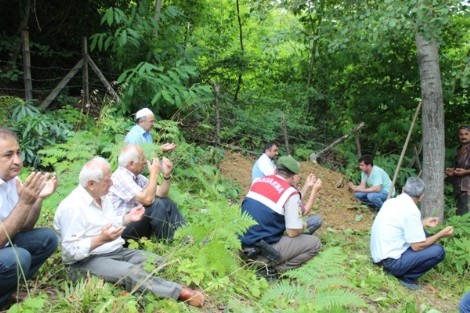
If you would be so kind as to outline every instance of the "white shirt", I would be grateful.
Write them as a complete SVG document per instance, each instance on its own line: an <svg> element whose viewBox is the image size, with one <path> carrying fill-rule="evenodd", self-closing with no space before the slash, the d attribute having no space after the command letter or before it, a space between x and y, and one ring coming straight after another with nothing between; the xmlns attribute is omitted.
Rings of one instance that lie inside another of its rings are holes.
<svg viewBox="0 0 470 313"><path fill-rule="evenodd" d="M270 158L264 153L258 158L258 159L255 163L252 170L252 181L253 181L257 178L259 178L265 176L273 175L276 168L274 161Z"/></svg>
<svg viewBox="0 0 470 313"><path fill-rule="evenodd" d="M91 243L92 238L97 235L102 231L103 226L110 223L117 227L122 226L122 216L116 216L109 202L107 202L106 197L102 198L103 208L99 205L85 189L79 185L61 202L55 214L54 221L54 228L58 234L61 241L62 251L62 258L65 264L72 264L94 254L102 254L112 252L122 247L124 240L120 237L110 242L104 244L90 251Z"/></svg>
<svg viewBox="0 0 470 313"><path fill-rule="evenodd" d="M376 263L388 258L399 259L403 253L409 248L412 243L421 242L426 240L426 236L423 227L421 219L421 213L412 199L408 195L403 193L397 197L387 200L383 205L375 219L372 226L370 246L373 261Z"/></svg>
<svg viewBox="0 0 470 313"><path fill-rule="evenodd" d="M9 215L18 202L19 198L18 197L17 187L17 183L21 184L20 183L18 178L14 178L5 182L4 180L0 179L0 221L4 221Z"/></svg>

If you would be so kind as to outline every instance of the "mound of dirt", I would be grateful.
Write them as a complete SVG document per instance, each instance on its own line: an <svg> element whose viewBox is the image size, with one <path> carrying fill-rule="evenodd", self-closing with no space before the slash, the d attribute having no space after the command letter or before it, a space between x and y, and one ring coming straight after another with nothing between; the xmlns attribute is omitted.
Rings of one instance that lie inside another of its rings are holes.
<svg viewBox="0 0 470 313"><path fill-rule="evenodd" d="M329 228L339 229L364 230L370 229L375 215L371 209L361 205L358 201L354 199L353 194L348 189L347 185L348 181L342 174L333 171L311 162L301 162L301 184L303 184L302 178L307 177L308 174L312 173L322 180L322 187L317 197L314 207L313 212L318 213L323 217L323 231ZM241 187L244 195L248 190L251 184L251 170L255 160L248 157L240 153L231 151L225 151L225 155L220 165L220 169L223 176L229 179L236 181Z"/></svg>

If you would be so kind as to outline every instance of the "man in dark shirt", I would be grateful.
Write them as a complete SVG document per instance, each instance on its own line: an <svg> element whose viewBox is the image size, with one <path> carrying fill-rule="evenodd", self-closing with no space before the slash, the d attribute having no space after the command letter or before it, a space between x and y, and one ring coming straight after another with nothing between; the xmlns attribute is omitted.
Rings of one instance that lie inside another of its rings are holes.
<svg viewBox="0 0 470 313"><path fill-rule="evenodd" d="M457 215L463 215L468 212L468 201L470 190L470 125L463 125L459 127L459 134L460 146L458 147L453 168L447 168L445 172L447 176L451 178L451 182L453 183L454 195L456 197Z"/></svg>

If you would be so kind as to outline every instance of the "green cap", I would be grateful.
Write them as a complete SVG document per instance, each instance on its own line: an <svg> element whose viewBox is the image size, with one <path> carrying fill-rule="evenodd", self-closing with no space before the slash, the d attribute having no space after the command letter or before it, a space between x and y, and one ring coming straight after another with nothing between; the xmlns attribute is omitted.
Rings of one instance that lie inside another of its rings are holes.
<svg viewBox="0 0 470 313"><path fill-rule="evenodd" d="M289 156L283 156L278 159L277 164L278 166L282 166L288 170L295 174L298 174L300 171L299 163L293 158Z"/></svg>

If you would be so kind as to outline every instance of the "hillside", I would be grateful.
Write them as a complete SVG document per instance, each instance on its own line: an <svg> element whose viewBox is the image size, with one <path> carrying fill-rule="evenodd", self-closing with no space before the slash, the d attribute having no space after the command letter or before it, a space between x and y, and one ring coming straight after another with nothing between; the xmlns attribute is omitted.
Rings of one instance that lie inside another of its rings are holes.
<svg viewBox="0 0 470 313"><path fill-rule="evenodd" d="M311 173L313 173L322 180L322 188L316 201L314 208L314 212L318 212L322 217L324 221L322 229L332 228L336 229L369 230L375 215L373 211L367 207L361 206L359 202L355 200L351 192L348 191L347 184L347 179L341 174L311 162L301 162L301 179ZM248 157L240 153L231 151L226 151L220 166L221 173L226 177L232 179L240 184L244 195L251 183L251 169L255 160Z"/></svg>

